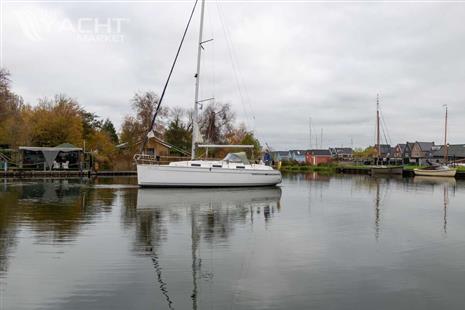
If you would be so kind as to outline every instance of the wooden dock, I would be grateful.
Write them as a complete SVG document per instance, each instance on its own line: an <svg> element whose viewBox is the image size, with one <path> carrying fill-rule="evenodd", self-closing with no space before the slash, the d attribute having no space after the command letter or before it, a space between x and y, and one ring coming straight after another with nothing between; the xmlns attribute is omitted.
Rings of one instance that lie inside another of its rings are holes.
<svg viewBox="0 0 465 310"><path fill-rule="evenodd" d="M127 171L92 171L88 170L84 171L72 170L53 170L49 171L27 170L9 170L7 171L0 172L0 176L8 178L66 178L81 177L104 176L134 176L138 174L135 170Z"/></svg>

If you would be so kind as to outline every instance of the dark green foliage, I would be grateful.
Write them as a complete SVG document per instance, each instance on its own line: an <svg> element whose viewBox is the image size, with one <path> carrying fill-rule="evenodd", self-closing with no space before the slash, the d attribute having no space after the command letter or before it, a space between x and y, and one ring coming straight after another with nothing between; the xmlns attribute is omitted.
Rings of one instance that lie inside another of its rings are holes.
<svg viewBox="0 0 465 310"><path fill-rule="evenodd" d="M114 144L118 144L118 136L116 132L115 128L112 122L107 118L103 123L103 124L101 127L101 129L107 133L111 139Z"/></svg>

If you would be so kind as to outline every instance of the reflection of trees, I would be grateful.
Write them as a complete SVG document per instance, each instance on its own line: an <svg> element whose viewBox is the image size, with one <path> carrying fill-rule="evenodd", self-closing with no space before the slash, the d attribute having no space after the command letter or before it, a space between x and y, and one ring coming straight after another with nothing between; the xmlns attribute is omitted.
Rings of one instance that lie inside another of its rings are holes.
<svg viewBox="0 0 465 310"><path fill-rule="evenodd" d="M199 223L200 230L199 233L204 239L211 242L216 238L221 239L227 239L234 230L234 224L239 223L245 223L249 217L249 210L244 204L222 208L221 203L214 203L204 210L200 209L196 219Z"/></svg>
<svg viewBox="0 0 465 310"><path fill-rule="evenodd" d="M40 242L53 243L67 242L76 238L83 225L92 223L97 214L111 211L115 194L113 189L96 189L88 186L79 179L71 180L46 179L42 180L24 181L10 184L4 192L0 193L0 267L2 271L6 270L8 253L16 242L16 233L22 226L26 226Z"/></svg>
<svg viewBox="0 0 465 310"><path fill-rule="evenodd" d="M5 272L7 269L8 257L11 249L16 243L16 236L18 229L18 223L14 220L17 216L18 212L17 205L17 194L8 192L0 192L0 272Z"/></svg>

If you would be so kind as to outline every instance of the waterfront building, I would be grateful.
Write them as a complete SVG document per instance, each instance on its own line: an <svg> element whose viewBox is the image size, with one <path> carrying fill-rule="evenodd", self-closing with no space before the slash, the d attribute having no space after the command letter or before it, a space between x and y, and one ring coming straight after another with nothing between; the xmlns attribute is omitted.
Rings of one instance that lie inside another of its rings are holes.
<svg viewBox="0 0 465 310"><path fill-rule="evenodd" d="M428 160L432 159L433 155L433 153L435 150L435 143L433 142L420 142L416 141L413 146L411 150L410 159L410 161L412 161L419 165L422 165L426 164Z"/></svg>
<svg viewBox="0 0 465 310"><path fill-rule="evenodd" d="M315 165L326 164L331 162L333 158L331 153L329 149L317 149L313 150L308 150L305 155L306 157L306 163L310 165Z"/></svg>
<svg viewBox="0 0 465 310"><path fill-rule="evenodd" d="M332 158L336 160L349 161L353 160L353 150L352 148L344 147L339 147L341 148L336 147L334 148L330 148L329 151L331 155Z"/></svg>
<svg viewBox="0 0 465 310"><path fill-rule="evenodd" d="M306 150L290 150L289 153L289 160L292 160L301 163L305 163L306 161Z"/></svg>

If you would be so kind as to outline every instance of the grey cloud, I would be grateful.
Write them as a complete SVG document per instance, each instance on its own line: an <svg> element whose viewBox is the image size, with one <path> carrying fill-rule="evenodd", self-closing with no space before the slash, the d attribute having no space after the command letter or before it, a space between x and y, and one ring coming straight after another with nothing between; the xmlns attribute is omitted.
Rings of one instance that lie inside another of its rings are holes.
<svg viewBox="0 0 465 310"><path fill-rule="evenodd" d="M373 142L376 93L380 93L383 112L393 143L408 140L441 140L444 104L449 104L451 143L465 142L461 117L465 111L462 87L465 76L465 32L462 24L465 8L464 4L414 3L327 4L305 3L222 3L208 2L205 37L213 37L215 42L207 44L202 69L202 97L215 96L216 100L231 103L240 121L255 129L259 137L277 149L308 147L308 118L312 117L315 134L323 127L325 145L349 145L351 138L356 145L365 146ZM14 89L32 103L38 98L62 92L77 98L87 108L104 117L110 117L118 126L130 109L129 99L135 91L152 89L160 94L192 3L40 4L9 4L5 6L6 18L4 29L4 64L13 73ZM117 43L80 41L68 33L47 34L42 42L33 42L24 35L17 18L17 11L31 8L57 11L60 17L74 22L83 17L100 18L125 18L129 21L123 25L124 42ZM165 103L190 108L193 101L196 41L198 32L198 19L193 24L175 70ZM238 61L242 97L236 85L231 56ZM229 51L224 31L230 33L234 51ZM221 27L220 15L227 29Z"/></svg>

